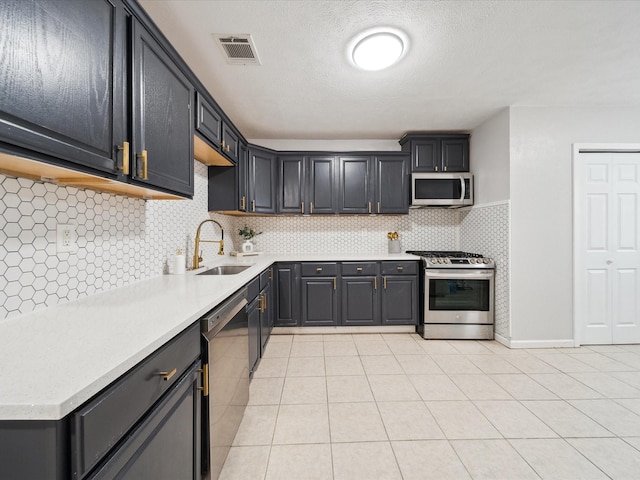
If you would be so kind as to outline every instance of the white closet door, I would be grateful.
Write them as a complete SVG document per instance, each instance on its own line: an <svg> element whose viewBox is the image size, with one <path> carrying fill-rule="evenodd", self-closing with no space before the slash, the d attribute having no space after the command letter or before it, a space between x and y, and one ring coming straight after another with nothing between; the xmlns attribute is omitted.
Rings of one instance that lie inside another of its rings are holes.
<svg viewBox="0 0 640 480"><path fill-rule="evenodd" d="M580 342L584 344L640 343L640 255L639 251L640 233L640 153L579 153L576 165L576 209L574 213L576 242L576 313L582 326Z"/></svg>

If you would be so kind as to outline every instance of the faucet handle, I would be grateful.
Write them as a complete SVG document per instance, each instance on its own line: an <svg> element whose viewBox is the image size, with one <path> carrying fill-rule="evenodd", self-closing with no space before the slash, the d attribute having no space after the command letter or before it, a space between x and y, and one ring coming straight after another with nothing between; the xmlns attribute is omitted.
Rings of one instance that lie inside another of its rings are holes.
<svg viewBox="0 0 640 480"><path fill-rule="evenodd" d="M203 260L202 254L203 256L203 251L201 250L198 256L198 262L202 262Z"/></svg>

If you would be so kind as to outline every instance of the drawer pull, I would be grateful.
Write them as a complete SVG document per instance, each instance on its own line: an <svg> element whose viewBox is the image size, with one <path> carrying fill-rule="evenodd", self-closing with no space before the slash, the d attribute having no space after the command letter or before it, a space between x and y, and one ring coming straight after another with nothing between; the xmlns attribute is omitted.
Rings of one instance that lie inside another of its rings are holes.
<svg viewBox="0 0 640 480"><path fill-rule="evenodd" d="M203 374L202 387L197 387L197 390L199 390L203 392L203 396L207 397L209 394L209 368L208 364L204 364L202 369L197 369L198 372Z"/></svg>
<svg viewBox="0 0 640 480"><path fill-rule="evenodd" d="M399 271L403 271L403 267L401 266L397 266L397 270Z"/></svg>
<svg viewBox="0 0 640 480"><path fill-rule="evenodd" d="M322 267L317 267L316 270L317 273L321 273L323 269Z"/></svg>
<svg viewBox="0 0 640 480"><path fill-rule="evenodd" d="M358 267L357 266L356 271L360 272L364 269L362 267Z"/></svg>
<svg viewBox="0 0 640 480"><path fill-rule="evenodd" d="M176 374L177 370L178 369L174 368L170 371L164 371L158 372L158 375L162 377L163 377L164 382L169 380Z"/></svg>

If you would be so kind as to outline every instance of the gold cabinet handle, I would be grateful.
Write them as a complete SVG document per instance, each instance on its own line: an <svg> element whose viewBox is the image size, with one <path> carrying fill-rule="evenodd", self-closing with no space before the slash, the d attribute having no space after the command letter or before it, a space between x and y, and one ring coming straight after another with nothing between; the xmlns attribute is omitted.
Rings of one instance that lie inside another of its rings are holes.
<svg viewBox="0 0 640 480"><path fill-rule="evenodd" d="M148 154L146 149L142 151L140 155L139 153L136 157L142 160L142 171L141 175L140 175L143 180L147 180L148 178Z"/></svg>
<svg viewBox="0 0 640 480"><path fill-rule="evenodd" d="M225 150L228 152L230 152L230 146L228 143L225 147Z"/></svg>
<svg viewBox="0 0 640 480"><path fill-rule="evenodd" d="M377 202L377 213L380 213L381 208L380 203L381 202Z"/></svg>
<svg viewBox="0 0 640 480"><path fill-rule="evenodd" d="M383 277L383 287L386 291L387 285L387 277L385 277L387 276Z"/></svg>
<svg viewBox="0 0 640 480"><path fill-rule="evenodd" d="M377 277L374 277L374 290L377 290Z"/></svg>
<svg viewBox="0 0 640 480"><path fill-rule="evenodd" d="M259 300L259 311L261 312L265 312L267 307L266 296L267 295L260 295Z"/></svg>
<svg viewBox="0 0 640 480"><path fill-rule="evenodd" d="M198 372L203 374L202 387L197 387L197 390L199 390L203 392L203 396L207 397L209 394L209 368L208 364L204 364L202 369L197 369Z"/></svg>
<svg viewBox="0 0 640 480"><path fill-rule="evenodd" d="M313 202L310 202L310 214L313 214Z"/></svg>
<svg viewBox="0 0 640 480"><path fill-rule="evenodd" d="M357 266L356 271L361 272L363 269L363 267L358 267Z"/></svg>
<svg viewBox="0 0 640 480"><path fill-rule="evenodd" d="M446 173L447 169L447 166L444 166L444 170Z"/></svg>
<svg viewBox="0 0 640 480"><path fill-rule="evenodd" d="M368 213L372 213L371 202L368 202Z"/></svg>
<svg viewBox="0 0 640 480"><path fill-rule="evenodd" d="M334 292L337 288L337 281L335 276L333 279L333 286Z"/></svg>
<svg viewBox="0 0 640 480"><path fill-rule="evenodd" d="M129 163L129 146L130 146L129 142L123 142L122 147L118 146L117 149L118 151L122 151L122 165L117 168L122 171L124 175L129 175L130 168Z"/></svg>
<svg viewBox="0 0 640 480"><path fill-rule="evenodd" d="M224 151L226 144L224 138L221 142L221 147L223 151Z"/></svg>
<svg viewBox="0 0 640 480"><path fill-rule="evenodd" d="M438 172L438 166L434 166L434 171L437 172Z"/></svg>
<svg viewBox="0 0 640 480"><path fill-rule="evenodd" d="M253 200L251 201L252 207L252 211L255 212L255 200Z"/></svg>
<svg viewBox="0 0 640 480"><path fill-rule="evenodd" d="M245 202L246 201L245 196L242 196L241 199L240 210L244 210L246 209Z"/></svg>
<svg viewBox="0 0 640 480"><path fill-rule="evenodd" d="M168 371L164 371L158 372L158 375L162 377L164 381L168 381L169 380L176 374L177 370L176 368L171 369L173 370Z"/></svg>
<svg viewBox="0 0 640 480"><path fill-rule="evenodd" d="M321 273L323 269L322 267L317 267L316 270L317 273Z"/></svg>
<svg viewBox="0 0 640 480"><path fill-rule="evenodd" d="M303 214L305 213L304 202L301 202L301 213Z"/></svg>

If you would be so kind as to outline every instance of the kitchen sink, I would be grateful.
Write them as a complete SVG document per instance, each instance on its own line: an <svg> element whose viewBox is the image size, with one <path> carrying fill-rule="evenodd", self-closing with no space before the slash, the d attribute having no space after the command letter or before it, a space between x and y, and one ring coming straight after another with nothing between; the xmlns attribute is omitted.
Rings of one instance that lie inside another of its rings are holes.
<svg viewBox="0 0 640 480"><path fill-rule="evenodd" d="M196 274L199 275L232 275L240 273L245 270L251 267L251 265L222 265L213 267L203 272Z"/></svg>

